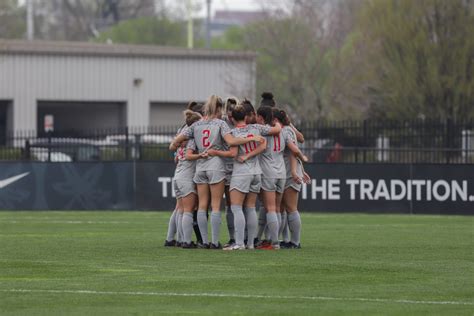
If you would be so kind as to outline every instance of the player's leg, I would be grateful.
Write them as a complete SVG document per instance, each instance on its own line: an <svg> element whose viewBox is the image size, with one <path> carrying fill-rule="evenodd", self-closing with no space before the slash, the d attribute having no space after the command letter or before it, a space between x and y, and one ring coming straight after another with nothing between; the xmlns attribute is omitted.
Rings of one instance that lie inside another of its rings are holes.
<svg viewBox="0 0 474 316"><path fill-rule="evenodd" d="M225 191L226 213L226 219L229 236L229 240L225 246L223 247L227 247L235 243L235 230L233 213L231 208L231 204L230 189L229 191L230 185L230 181L228 184L226 179Z"/></svg>
<svg viewBox="0 0 474 316"><path fill-rule="evenodd" d="M211 204L211 224L212 238L212 242L210 246L211 249L220 249L221 247L219 241L220 230L221 220L221 214L220 209L224 192L224 180L225 176L224 172L214 171L210 177L208 178L211 179L209 186L210 190Z"/></svg>
<svg viewBox="0 0 474 316"><path fill-rule="evenodd" d="M176 218L178 206L177 208L177 202L174 210L170 217L168 225L167 237L166 238L164 246L167 247L174 247L176 244L175 236L177 232Z"/></svg>
<svg viewBox="0 0 474 316"><path fill-rule="evenodd" d="M193 218L193 211L195 207L196 201L196 191L193 183L187 183L185 196L181 198L183 209L182 229L183 235L183 248L195 248L194 242L192 244Z"/></svg>
<svg viewBox="0 0 474 316"><path fill-rule="evenodd" d="M247 249L254 249L254 241L257 234L258 220L256 211L256 207L257 193L253 192L249 192L246 197L244 204L247 232L248 232L247 243Z"/></svg>
<svg viewBox="0 0 474 316"><path fill-rule="evenodd" d="M282 201L283 194L277 191L275 193L275 198L276 198L275 202L276 208L276 212L278 224L278 232L277 234L278 238L277 237L278 241L280 236L281 231L282 223L281 200Z"/></svg>
<svg viewBox="0 0 474 316"><path fill-rule="evenodd" d="M181 198L177 198L177 212L176 216L177 236L177 246L181 246L183 241L182 226L183 211L182 200Z"/></svg>
<svg viewBox="0 0 474 316"><path fill-rule="evenodd" d="M278 221L276 213L276 196L275 191L266 191L265 188L262 192L263 201L266 211L267 209L266 220L270 239L272 248L277 249L279 248L278 233Z"/></svg>
<svg viewBox="0 0 474 316"><path fill-rule="evenodd" d="M197 189L198 197L198 207L197 220L202 239L202 243L205 245L209 245L208 234L208 226L207 211L210 199L209 185L204 183L200 183L196 185Z"/></svg>
<svg viewBox="0 0 474 316"><path fill-rule="evenodd" d="M284 199L287 206L288 218L288 223L289 229L291 233L291 240L289 246L291 248L300 248L301 226L301 220L300 215L297 209L298 203L298 198L299 192L295 188L291 187L284 191Z"/></svg>
<svg viewBox="0 0 474 316"><path fill-rule="evenodd" d="M235 245L230 245L223 249L228 250L233 250L238 248L241 249L245 249L244 241L245 221L245 217L243 211L243 203L245 198L245 194L237 189L232 188L230 191L231 206L231 210L233 214L235 233Z"/></svg>
<svg viewBox="0 0 474 316"><path fill-rule="evenodd" d="M258 220L258 230L257 237L260 242L262 239L262 237L266 227L266 214L267 212L263 203L263 196L261 192L259 195L260 202L261 201L259 209Z"/></svg>

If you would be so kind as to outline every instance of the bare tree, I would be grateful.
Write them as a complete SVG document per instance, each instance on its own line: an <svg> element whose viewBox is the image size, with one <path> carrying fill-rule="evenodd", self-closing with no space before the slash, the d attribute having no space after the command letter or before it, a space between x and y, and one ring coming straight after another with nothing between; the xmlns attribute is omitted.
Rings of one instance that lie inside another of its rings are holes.
<svg viewBox="0 0 474 316"><path fill-rule="evenodd" d="M35 14L36 24L39 28L38 35L39 38L58 40L85 40L97 36L100 31L120 22L124 20L133 19L138 17L151 16L155 14L155 0L141 0L139 1L131 0L52 0L44 1L36 0L35 6L36 16Z"/></svg>

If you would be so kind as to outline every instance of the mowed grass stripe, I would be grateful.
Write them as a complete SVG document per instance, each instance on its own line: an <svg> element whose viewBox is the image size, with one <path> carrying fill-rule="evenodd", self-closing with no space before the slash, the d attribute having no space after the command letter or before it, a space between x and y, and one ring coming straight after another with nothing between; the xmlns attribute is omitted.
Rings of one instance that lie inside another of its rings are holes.
<svg viewBox="0 0 474 316"><path fill-rule="evenodd" d="M177 314L349 314L353 315L384 314L441 314L472 315L474 292L474 230L474 218L467 216L431 216L343 214L302 214L303 224L302 249L289 251L251 251L233 252L164 248L163 243L170 213L166 212L0 212L0 314L42 314L46 315L85 314L152 314L156 313ZM221 243L228 239L224 215L221 230ZM98 292L89 295L80 291Z"/></svg>
<svg viewBox="0 0 474 316"><path fill-rule="evenodd" d="M142 296L189 297L231 298L248 299L260 299L283 300L316 300L339 301L353 301L385 303L416 304L441 305L474 305L474 302L450 301L420 301L404 299L391 299L369 298L339 297L304 296L287 296L275 295L277 296L255 294L247 295L243 294L219 293L172 293L150 292L137 292L123 291L119 292L109 291L79 290L41 290L19 289L11 289L9 290L0 290L0 292L25 293L34 293L79 294L102 295L131 295Z"/></svg>

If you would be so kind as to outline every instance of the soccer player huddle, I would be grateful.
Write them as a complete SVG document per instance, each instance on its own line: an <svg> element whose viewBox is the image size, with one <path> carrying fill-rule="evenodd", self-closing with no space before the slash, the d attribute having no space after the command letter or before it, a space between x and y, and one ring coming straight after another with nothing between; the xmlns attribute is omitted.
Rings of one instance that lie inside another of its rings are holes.
<svg viewBox="0 0 474 316"><path fill-rule="evenodd" d="M247 99L240 101L235 98L229 98L225 101L213 94L204 105L192 101L184 113L185 123L178 131L177 135L170 145L170 150L176 151L176 167L174 179L174 188L177 201L176 207L170 218L165 246L179 246L187 249L191 248L222 249L227 250L300 248L301 220L298 210L298 196L303 182L309 182L309 176L304 172L303 163L308 160L298 147L298 142L303 143L304 136L292 125L286 112L277 108L272 93L263 93L258 111ZM219 241L221 222L221 205L225 193L227 227L230 239L223 247ZM256 210L257 200L261 204L258 216ZM197 243L192 242L193 229L196 235ZM211 236L208 236L208 222L211 226Z"/></svg>

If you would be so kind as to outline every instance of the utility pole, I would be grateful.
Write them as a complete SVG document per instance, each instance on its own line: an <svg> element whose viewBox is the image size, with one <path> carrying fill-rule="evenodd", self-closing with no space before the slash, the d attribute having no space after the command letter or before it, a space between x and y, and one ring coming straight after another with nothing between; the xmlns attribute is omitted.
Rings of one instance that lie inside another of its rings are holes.
<svg viewBox="0 0 474 316"><path fill-rule="evenodd" d="M34 10L33 4L33 0L26 0L27 12L27 39L29 40L33 40L34 38L34 14L33 10Z"/></svg>
<svg viewBox="0 0 474 316"><path fill-rule="evenodd" d="M188 32L187 40L188 48L191 49L193 48L193 27L192 8L192 0L187 0L187 7L188 21L187 34Z"/></svg>
<svg viewBox="0 0 474 316"><path fill-rule="evenodd" d="M208 48L209 49L211 45L210 24L211 10L211 0L207 0L207 9L206 28L206 48Z"/></svg>

